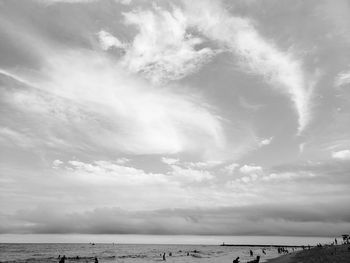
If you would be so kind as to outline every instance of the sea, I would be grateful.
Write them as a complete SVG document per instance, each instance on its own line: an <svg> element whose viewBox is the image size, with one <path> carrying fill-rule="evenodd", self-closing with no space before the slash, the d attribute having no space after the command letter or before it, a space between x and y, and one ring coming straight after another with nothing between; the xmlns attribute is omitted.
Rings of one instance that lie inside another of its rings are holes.
<svg viewBox="0 0 350 263"><path fill-rule="evenodd" d="M260 262L265 262L269 259L279 256L277 252L277 248L272 246L260 246L256 244L265 240L265 244L271 244L272 241L267 239L259 240L257 236L255 245L229 246L221 246L220 243L196 245L192 244L144 244L106 243L99 242L99 243L28 243L0 243L0 262L15 263L20 263L25 262L32 263L59 262L59 257L66 256L66 263L71 262L79 262L83 263L90 262L94 262L95 256L99 263L108 262L122 263L153 262L178 262L197 263L214 262L218 263L231 262L237 257L240 257L240 262L246 262L253 259L258 255L262 256ZM300 245L306 241L311 241L314 239L304 240L299 238L289 239L284 243ZM239 240L244 241L243 238L226 238L225 241L235 240L236 245ZM190 237L184 239L175 239L175 241L187 240L196 241ZM210 239L200 239L205 243L213 240L211 236ZM148 240L153 241L155 237L149 236ZM250 249L253 253L253 257L250 256ZM295 252L302 248L294 248ZM167 261L163 261L163 253ZM286 239L280 238L279 243ZM323 241L331 239L320 239ZM288 248L290 252L294 249ZM163 242L165 241L163 236Z"/></svg>
<svg viewBox="0 0 350 263"><path fill-rule="evenodd" d="M268 259L278 256L277 249L270 247L265 248L266 255L262 253L263 247L236 247L213 245L177 245L127 244L109 244L63 243L54 244L56 243L43 244L39 243L29 244L28 243L22 244L19 243L15 244L2 243L0 246L0 262L17 262L28 262L32 263L59 262L59 256L65 255L67 259L66 262L93 262L96 256L99 262L133 263L140 262L156 262L163 261L163 255L165 252L166 262L186 262L191 263L198 262L230 262L237 257L240 257L241 261L245 262L252 259L257 255L262 255L262 262ZM252 258L249 254L250 249L254 255Z"/></svg>

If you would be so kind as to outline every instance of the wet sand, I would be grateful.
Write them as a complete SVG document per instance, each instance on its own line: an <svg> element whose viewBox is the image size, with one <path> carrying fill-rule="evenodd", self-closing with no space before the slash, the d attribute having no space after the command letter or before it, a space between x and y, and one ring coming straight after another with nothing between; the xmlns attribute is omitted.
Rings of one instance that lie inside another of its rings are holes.
<svg viewBox="0 0 350 263"><path fill-rule="evenodd" d="M350 263L350 245L341 245L337 246L332 246L320 248L316 247L309 250L305 250L293 253L269 260L268 263L329 263Z"/></svg>

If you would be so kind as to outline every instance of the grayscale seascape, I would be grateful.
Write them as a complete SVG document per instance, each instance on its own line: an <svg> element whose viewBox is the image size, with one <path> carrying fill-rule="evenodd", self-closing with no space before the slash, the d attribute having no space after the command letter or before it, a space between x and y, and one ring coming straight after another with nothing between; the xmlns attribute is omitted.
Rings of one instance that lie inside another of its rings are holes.
<svg viewBox="0 0 350 263"><path fill-rule="evenodd" d="M0 0L0 263L68 263L72 262L91 263L185 262L190 263L350 263L350 0Z"/></svg>

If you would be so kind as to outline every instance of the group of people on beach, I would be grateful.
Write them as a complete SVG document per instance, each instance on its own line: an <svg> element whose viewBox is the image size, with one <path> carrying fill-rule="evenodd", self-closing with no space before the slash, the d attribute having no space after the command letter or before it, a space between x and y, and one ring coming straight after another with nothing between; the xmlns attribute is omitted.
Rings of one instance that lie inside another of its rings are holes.
<svg viewBox="0 0 350 263"><path fill-rule="evenodd" d="M246 262L248 263L259 263L260 259L260 255L259 254L256 258L256 259ZM232 261L234 262L232 263L239 263L240 261L239 262L240 257L238 257ZM249 250L249 253L252 258L254 256L254 252L251 250ZM265 247L264 249L263 247L262 252L266 255Z"/></svg>
<svg viewBox="0 0 350 263"><path fill-rule="evenodd" d="M330 249L328 248L333 248L335 249L331 250L331 254L332 256L336 255L337 251L337 246L339 242L338 241L336 237L333 242L329 244L323 244L319 243L315 246L305 245L294 247L288 246L288 248L283 246L277 247L277 250L278 254L288 254L292 252L294 252L297 247L301 248L303 250L311 250L311 248L315 247L319 248L323 248ZM343 235L343 243L341 244L345 245L350 244L349 237L350 235ZM246 262L249 263L257 263L261 260L259 254L256 258L256 259ZM233 263L240 263L240 258L238 257L233 260ZM250 249L248 254L252 257L254 256L254 252ZM262 253L266 255L266 251L265 248L262 248ZM348 248L347 246L347 251L350 251L350 245Z"/></svg>
<svg viewBox="0 0 350 263"><path fill-rule="evenodd" d="M289 252L289 250L283 247L279 247L277 248L278 254L288 254Z"/></svg>
<svg viewBox="0 0 350 263"><path fill-rule="evenodd" d="M278 254L286 254L290 253L290 251L284 247L278 247L277 250ZM255 259L247 262L248 263L258 263L260 260L261 256L259 255L257 255ZM240 263L240 257L238 257L233 260L233 263ZM254 255L253 249L252 251L250 248L249 253L250 257L253 257ZM266 255L266 248L262 248L261 250L264 255ZM292 251L294 252L294 247L292 247Z"/></svg>
<svg viewBox="0 0 350 263"><path fill-rule="evenodd" d="M60 263L65 263L65 262L67 258L64 254L61 258L61 255L58 256L59 262ZM99 262L97 257L94 258L94 263L98 263ZM75 259L79 260L80 258L78 255Z"/></svg>
<svg viewBox="0 0 350 263"><path fill-rule="evenodd" d="M161 256L163 261L166 261L166 253L165 252L162 254L159 255ZM198 253L200 251L195 250L191 251L194 253ZM171 257L172 256L172 252L169 252L168 256ZM186 252L188 253L185 255L190 256L190 252ZM183 252L181 250L178 252Z"/></svg>

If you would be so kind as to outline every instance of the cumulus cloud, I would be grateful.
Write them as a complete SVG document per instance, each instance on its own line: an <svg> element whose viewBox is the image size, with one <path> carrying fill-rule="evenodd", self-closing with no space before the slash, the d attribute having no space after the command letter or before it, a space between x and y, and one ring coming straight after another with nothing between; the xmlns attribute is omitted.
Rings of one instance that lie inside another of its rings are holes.
<svg viewBox="0 0 350 263"><path fill-rule="evenodd" d="M332 158L342 160L350 160L350 150L346 150L348 149L344 150L332 152Z"/></svg>
<svg viewBox="0 0 350 263"><path fill-rule="evenodd" d="M163 163L170 165L175 164L179 162L179 159L170 158L162 157L161 159Z"/></svg>
<svg viewBox="0 0 350 263"><path fill-rule="evenodd" d="M107 50L113 48L125 48L126 46L126 44L122 43L119 39L108 32L103 30L102 29L99 33L98 31L98 36L100 43L101 47L103 50Z"/></svg>
<svg viewBox="0 0 350 263"><path fill-rule="evenodd" d="M178 165L171 165L172 170L169 174L174 178L179 181L187 183L192 182L201 182L210 180L214 178L214 176L209 172L204 170L200 170L189 168L184 168Z"/></svg>
<svg viewBox="0 0 350 263"><path fill-rule="evenodd" d="M272 142L273 138L274 137L269 137L271 138L266 138L261 140L259 143L260 146L264 146L268 145Z"/></svg>
<svg viewBox="0 0 350 263"><path fill-rule="evenodd" d="M199 162L186 162L183 164L187 167L192 167L196 168L209 169L214 168L222 164L222 161L210 160L204 162L203 161Z"/></svg>
<svg viewBox="0 0 350 263"><path fill-rule="evenodd" d="M162 82L168 80L176 80L196 71L213 56L214 51L208 47L198 47L203 43L202 39L188 32L188 25L187 18L180 9L175 8L171 11L165 10L155 5L152 10L143 11L139 10L124 14L126 24L136 26L139 32L134 38L132 43L127 50L122 62L130 71L141 73L154 82Z"/></svg>
<svg viewBox="0 0 350 263"><path fill-rule="evenodd" d="M333 236L332 231L345 231L348 216L340 204L349 202L347 191L349 180L348 174L349 162L322 165L308 164L301 166L280 167L273 172L264 170L254 179L249 172L262 170L252 165L241 166L247 179L235 180L225 186L226 181L220 181L215 170L210 172L192 168L183 167L179 164L172 165L167 173L152 173L125 164L121 165L114 161L105 160L90 162L72 160L61 164L56 168L42 174L12 171L8 177L6 172L0 179L0 198L4 198L8 192L12 191L12 199L2 207L7 211L6 207L18 202L22 204L21 211L8 212L10 221L2 218L1 233L93 233L98 234L109 233L188 234L273 234L304 234L317 233L326 226ZM32 199L45 201L46 207L36 211ZM58 215L51 213L49 207L54 207ZM66 224L73 216L76 220L71 224ZM307 203L313 198L317 198L318 202ZM300 204L311 204L304 209ZM326 206L319 206L322 202L326 202ZM154 228L158 224L163 227ZM55 178L54 185L51 178Z"/></svg>
<svg viewBox="0 0 350 263"><path fill-rule="evenodd" d="M66 177L74 177L73 181L101 188L106 187L105 194L109 192L108 188L110 187L119 189L117 194L114 190L112 194L121 198L129 198L137 192L139 194L130 199L138 200L135 205L140 208L140 203L148 202L149 205L162 206L167 206L168 202L181 203L197 193L188 192L182 188L185 185L201 183L215 178L210 172L191 168L186 168L176 164L170 164L170 171L166 173L158 173L146 172L141 169L135 168L126 164L121 164L116 161L95 161L91 163L76 160L72 160L65 163L60 162L55 168L60 168ZM124 200L125 204L130 204L130 200ZM159 196L162 196L163 201L159 200ZM192 202L196 203L195 197ZM149 194L151 190L154 194ZM145 192L141 189L147 189ZM56 159L55 163L59 163Z"/></svg>
<svg viewBox="0 0 350 263"><path fill-rule="evenodd" d="M236 180L238 182L248 183L253 182L259 179L259 176L262 175L263 171L262 167L261 166L251 165L244 165L240 167L239 170L244 176Z"/></svg>
<svg viewBox="0 0 350 263"><path fill-rule="evenodd" d="M240 167L239 171L244 174L258 173L262 172L262 168L261 166L251 165L242 165L244 166Z"/></svg>
<svg viewBox="0 0 350 263"><path fill-rule="evenodd" d="M192 163L182 162L178 159L162 157L161 159L163 163L167 164L171 170L171 171L167 173L169 175L177 180L181 182L187 183L194 182L200 182L210 180L214 178L214 176L208 171L203 169L209 168L212 162L204 162Z"/></svg>
<svg viewBox="0 0 350 263"><path fill-rule="evenodd" d="M283 51L271 40L264 38L257 30L248 18L235 17L230 14L217 2L202 1L190 2L184 1L190 19L190 23L197 27L204 34L209 38L219 42L236 55L242 68L249 73L260 75L277 90L289 96L298 114L299 132L303 130L309 122L311 117L310 109L311 89L312 82L308 81L303 69L302 61L289 51Z"/></svg>
<svg viewBox="0 0 350 263"><path fill-rule="evenodd" d="M115 161L107 161L103 160L91 162L83 162L79 160L72 160L62 164L54 170L56 177L56 185L57 189L51 192L61 191L60 186L65 187L67 183L74 188L75 194L79 196L82 193L89 192L89 196L84 200L88 200L88 207L95 206L99 206L102 202L107 206L115 205L132 210L141 208L146 209L152 209L169 206L169 202L174 203L182 203L189 199L192 194L181 188L183 183L198 181L198 174L183 173L181 176L172 172L168 174L147 172L141 169L135 168L126 164L119 164ZM78 210L85 209L86 205L82 204ZM189 206L195 203L194 199L193 202L188 202ZM68 208L62 207L63 211Z"/></svg>
<svg viewBox="0 0 350 263"><path fill-rule="evenodd" d="M304 177L314 177L315 175L314 173L310 172L303 171L301 172L289 172L277 173L273 173L266 175L262 177L262 180L268 181L275 180L287 180L299 178Z"/></svg>

